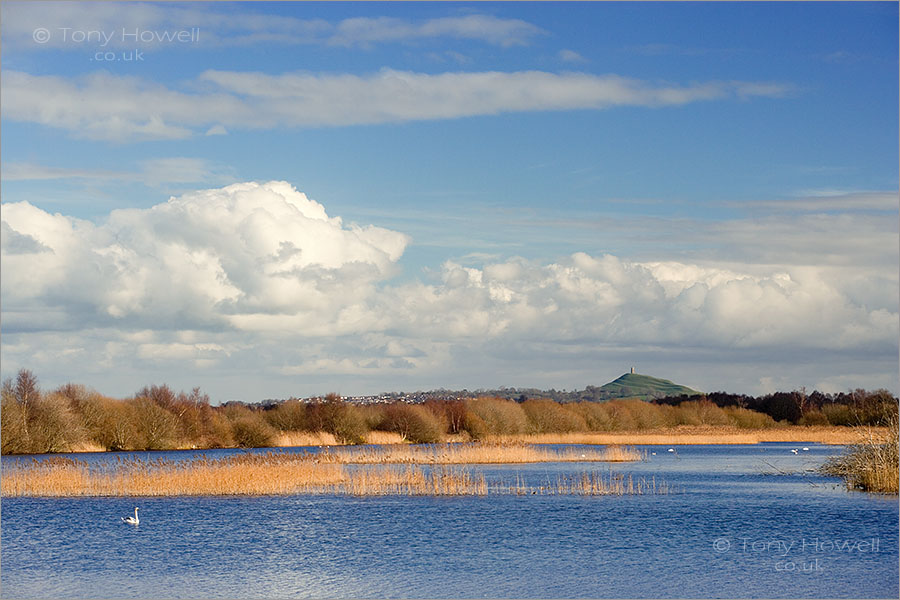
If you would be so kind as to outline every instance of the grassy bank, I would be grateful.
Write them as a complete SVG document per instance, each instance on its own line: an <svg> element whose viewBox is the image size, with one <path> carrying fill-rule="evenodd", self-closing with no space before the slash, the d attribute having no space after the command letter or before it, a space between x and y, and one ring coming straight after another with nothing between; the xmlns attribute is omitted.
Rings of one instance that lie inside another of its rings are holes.
<svg viewBox="0 0 900 600"><path fill-rule="evenodd" d="M426 454L367 451L363 452L342 450L320 454L246 454L218 459L198 458L186 462L129 460L106 466L91 465L83 461L57 457L43 461L17 462L3 470L0 488L4 497L84 497L111 496L134 497L236 495L336 494L361 496L382 495L413 495L446 496L501 494L621 495L669 492L665 484L612 474L584 473L535 486L526 486L520 481L488 485L483 474L457 465L466 454L436 448ZM526 448L513 448L506 462L531 462L539 458ZM582 460L622 460L625 455L634 461L636 454L605 454L601 452L578 458ZM574 460L574 455L546 453L541 456L546 460ZM406 461L410 456L430 461L430 465L389 463Z"/></svg>
<svg viewBox="0 0 900 600"><path fill-rule="evenodd" d="M900 453L898 449L899 421L895 419L890 428L860 428L856 433L856 439L845 454L830 461L823 466L822 471L827 474L844 478L848 488L880 493L897 494L900 488Z"/></svg>

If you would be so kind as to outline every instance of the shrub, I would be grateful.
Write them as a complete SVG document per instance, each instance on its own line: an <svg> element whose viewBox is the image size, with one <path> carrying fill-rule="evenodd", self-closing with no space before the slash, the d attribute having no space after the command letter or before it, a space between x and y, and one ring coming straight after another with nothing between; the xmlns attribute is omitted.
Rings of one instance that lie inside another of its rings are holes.
<svg viewBox="0 0 900 600"><path fill-rule="evenodd" d="M822 408L822 412L831 425L850 426L858 423L854 412L850 406L842 404L825 404Z"/></svg>
<svg viewBox="0 0 900 600"><path fill-rule="evenodd" d="M451 434L458 434L465 431L465 423L467 411L465 402L457 400L451 401L426 401L425 406L435 414L441 421L445 432Z"/></svg>
<svg viewBox="0 0 900 600"><path fill-rule="evenodd" d="M269 426L260 414L253 412L248 412L248 414L240 417L232 423L232 438L237 446L250 448L271 447L274 439L275 433L273 428Z"/></svg>
<svg viewBox="0 0 900 600"><path fill-rule="evenodd" d="M221 448L232 447L236 445L233 435L233 429L227 418L219 412L214 410L210 410L204 428L204 437L201 441L202 447L199 443L198 447Z"/></svg>
<svg viewBox="0 0 900 600"><path fill-rule="evenodd" d="M857 424L876 426L890 426L896 421L898 414L898 400L889 391L882 389L871 392L859 389L850 394L854 401L853 406Z"/></svg>
<svg viewBox="0 0 900 600"><path fill-rule="evenodd" d="M423 406L400 403L395 403L386 407L383 413L383 420L379 426L382 430L395 432L401 435L404 439L413 443L436 443L442 440L443 427L439 419L429 410Z"/></svg>
<svg viewBox="0 0 900 600"><path fill-rule="evenodd" d="M637 422L625 404L622 401L614 400L605 403L606 408L610 417L611 422L610 431L632 430L637 429Z"/></svg>
<svg viewBox="0 0 900 600"><path fill-rule="evenodd" d="M69 399L56 393L52 393L36 398L31 407L29 418L30 447L29 451L33 453L50 453L71 451L74 445L84 439L83 433L70 406Z"/></svg>
<svg viewBox="0 0 900 600"><path fill-rule="evenodd" d="M469 436L473 440L479 440L483 439L489 435L489 430L488 426L482 418L475 413L467 410L464 420L463 429Z"/></svg>
<svg viewBox="0 0 900 600"><path fill-rule="evenodd" d="M706 399L698 401L688 401L682 403L676 407L676 414L685 416L690 422L686 424L704 425L711 426L726 425L730 423L728 416L722 409Z"/></svg>
<svg viewBox="0 0 900 600"><path fill-rule="evenodd" d="M136 421L136 410L133 402L110 400L107 406L107 414L104 419L102 433L93 440L110 450L130 450L142 448Z"/></svg>
<svg viewBox="0 0 900 600"><path fill-rule="evenodd" d="M576 412L581 416L585 423L588 431L611 431L614 426L613 419L606 403L587 401L584 401L569 405L570 409Z"/></svg>
<svg viewBox="0 0 900 600"><path fill-rule="evenodd" d="M307 427L307 408L305 404L296 399L291 399L279 404L273 408L265 411L264 415L269 424L276 429L283 431L304 431Z"/></svg>
<svg viewBox="0 0 900 600"><path fill-rule="evenodd" d="M109 450L109 446L104 439L107 435L110 415L112 411L112 403L117 401L106 398L95 392L88 392L85 389L84 393L79 392L74 396L83 429L87 438ZM60 391L70 397L73 389L67 385L67 391L60 387Z"/></svg>
<svg viewBox="0 0 900 600"><path fill-rule="evenodd" d="M363 424L363 429L366 431L370 431L376 429L382 421L384 417L384 405L354 405L354 408L358 413Z"/></svg>
<svg viewBox="0 0 900 600"><path fill-rule="evenodd" d="M141 397L130 402L134 409L134 422L136 429L137 447L146 450L160 450L173 449L176 445L177 421L174 415L149 398Z"/></svg>
<svg viewBox="0 0 900 600"><path fill-rule="evenodd" d="M522 402L521 406L528 420L528 430L532 433L564 433L576 431L586 431L587 425L584 418L577 412L550 399L532 399Z"/></svg>
<svg viewBox="0 0 900 600"><path fill-rule="evenodd" d="M798 422L799 425L804 426L818 426L829 425L829 419L822 411L814 410L810 410L805 413Z"/></svg>
<svg viewBox="0 0 900 600"><path fill-rule="evenodd" d="M0 402L0 452L5 455L27 453L29 449L29 443L25 421L24 409L12 394L3 393Z"/></svg>
<svg viewBox="0 0 900 600"><path fill-rule="evenodd" d="M36 376L30 370L22 369L17 374L16 379L9 378L3 381L2 392L3 405L0 409L4 412L9 411L9 415L4 420L5 427L2 432L4 452L17 453L25 453L32 452L31 447L32 443L29 425L34 403L39 399L40 393Z"/></svg>
<svg viewBox="0 0 900 600"><path fill-rule="evenodd" d="M527 416L521 406L515 402L498 398L484 398L468 399L466 403L468 411L475 414L483 421L489 434L498 435L513 435L525 433L528 426Z"/></svg>
<svg viewBox="0 0 900 600"><path fill-rule="evenodd" d="M702 417L700 413L696 408L696 402L683 402L676 406L668 406L673 409L672 418L675 425L681 425L698 426L702 424Z"/></svg>
<svg viewBox="0 0 900 600"><path fill-rule="evenodd" d="M630 399L626 400L615 400L608 403L614 422L614 428L618 430L639 430L659 428L663 426L664 422L658 407L642 400Z"/></svg>
<svg viewBox="0 0 900 600"><path fill-rule="evenodd" d="M722 409L731 424L737 427L745 429L761 429L775 427L776 423L769 415L745 408L734 406L729 406Z"/></svg>
<svg viewBox="0 0 900 600"><path fill-rule="evenodd" d="M824 473L844 478L848 488L875 492L896 494L900 488L900 471L897 466L900 461L900 451L898 451L899 420L895 417L888 423L889 431L887 436L879 437L866 427L860 427L860 441L849 449L845 455L831 459L821 469Z"/></svg>
<svg viewBox="0 0 900 600"><path fill-rule="evenodd" d="M325 431L334 435L340 443L359 444L364 443L364 437L368 430L362 414L358 408L345 402L338 396L330 393L323 402L318 402L310 405L308 415L310 428L314 431Z"/></svg>
<svg viewBox="0 0 900 600"><path fill-rule="evenodd" d="M175 413L178 423L178 434L183 445L194 445L205 444L209 434L208 427L212 409L209 405L209 396L201 393L199 388L194 388L189 396L181 392L177 395L176 400L169 412Z"/></svg>

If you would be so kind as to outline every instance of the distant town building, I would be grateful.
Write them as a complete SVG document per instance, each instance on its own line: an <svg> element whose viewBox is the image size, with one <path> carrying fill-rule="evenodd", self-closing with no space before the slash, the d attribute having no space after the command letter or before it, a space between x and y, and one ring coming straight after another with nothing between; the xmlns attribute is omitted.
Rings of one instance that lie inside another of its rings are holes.
<svg viewBox="0 0 900 600"><path fill-rule="evenodd" d="M632 373L630 374L635 374L635 368L636 367L632 366L630 372Z"/></svg>

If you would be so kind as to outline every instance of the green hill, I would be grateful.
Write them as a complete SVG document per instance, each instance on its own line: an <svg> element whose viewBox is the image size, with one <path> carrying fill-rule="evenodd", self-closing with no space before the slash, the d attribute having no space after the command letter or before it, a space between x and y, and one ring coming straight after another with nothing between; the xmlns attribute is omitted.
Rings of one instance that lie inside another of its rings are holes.
<svg viewBox="0 0 900 600"><path fill-rule="evenodd" d="M646 400L668 396L691 395L698 395L702 393L687 387L676 384L671 381L634 373L626 373L615 380L600 387L600 396L605 400L619 398L638 398Z"/></svg>

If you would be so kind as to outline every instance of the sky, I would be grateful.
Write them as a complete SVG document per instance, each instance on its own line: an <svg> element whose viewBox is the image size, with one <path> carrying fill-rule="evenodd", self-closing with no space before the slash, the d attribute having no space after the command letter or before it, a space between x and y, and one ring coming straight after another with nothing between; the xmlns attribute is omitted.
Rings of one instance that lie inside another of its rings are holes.
<svg viewBox="0 0 900 600"><path fill-rule="evenodd" d="M0 273L0 373L4 379L28 367L46 390L71 381L123 398L150 384L203 389L215 402L413 390L515 387L576 389L608 382L631 369L703 390L756 394L803 388L834 392L857 388L898 390L900 236L898 232L898 4L888 2L278 3L103 3L2 2Z"/></svg>

